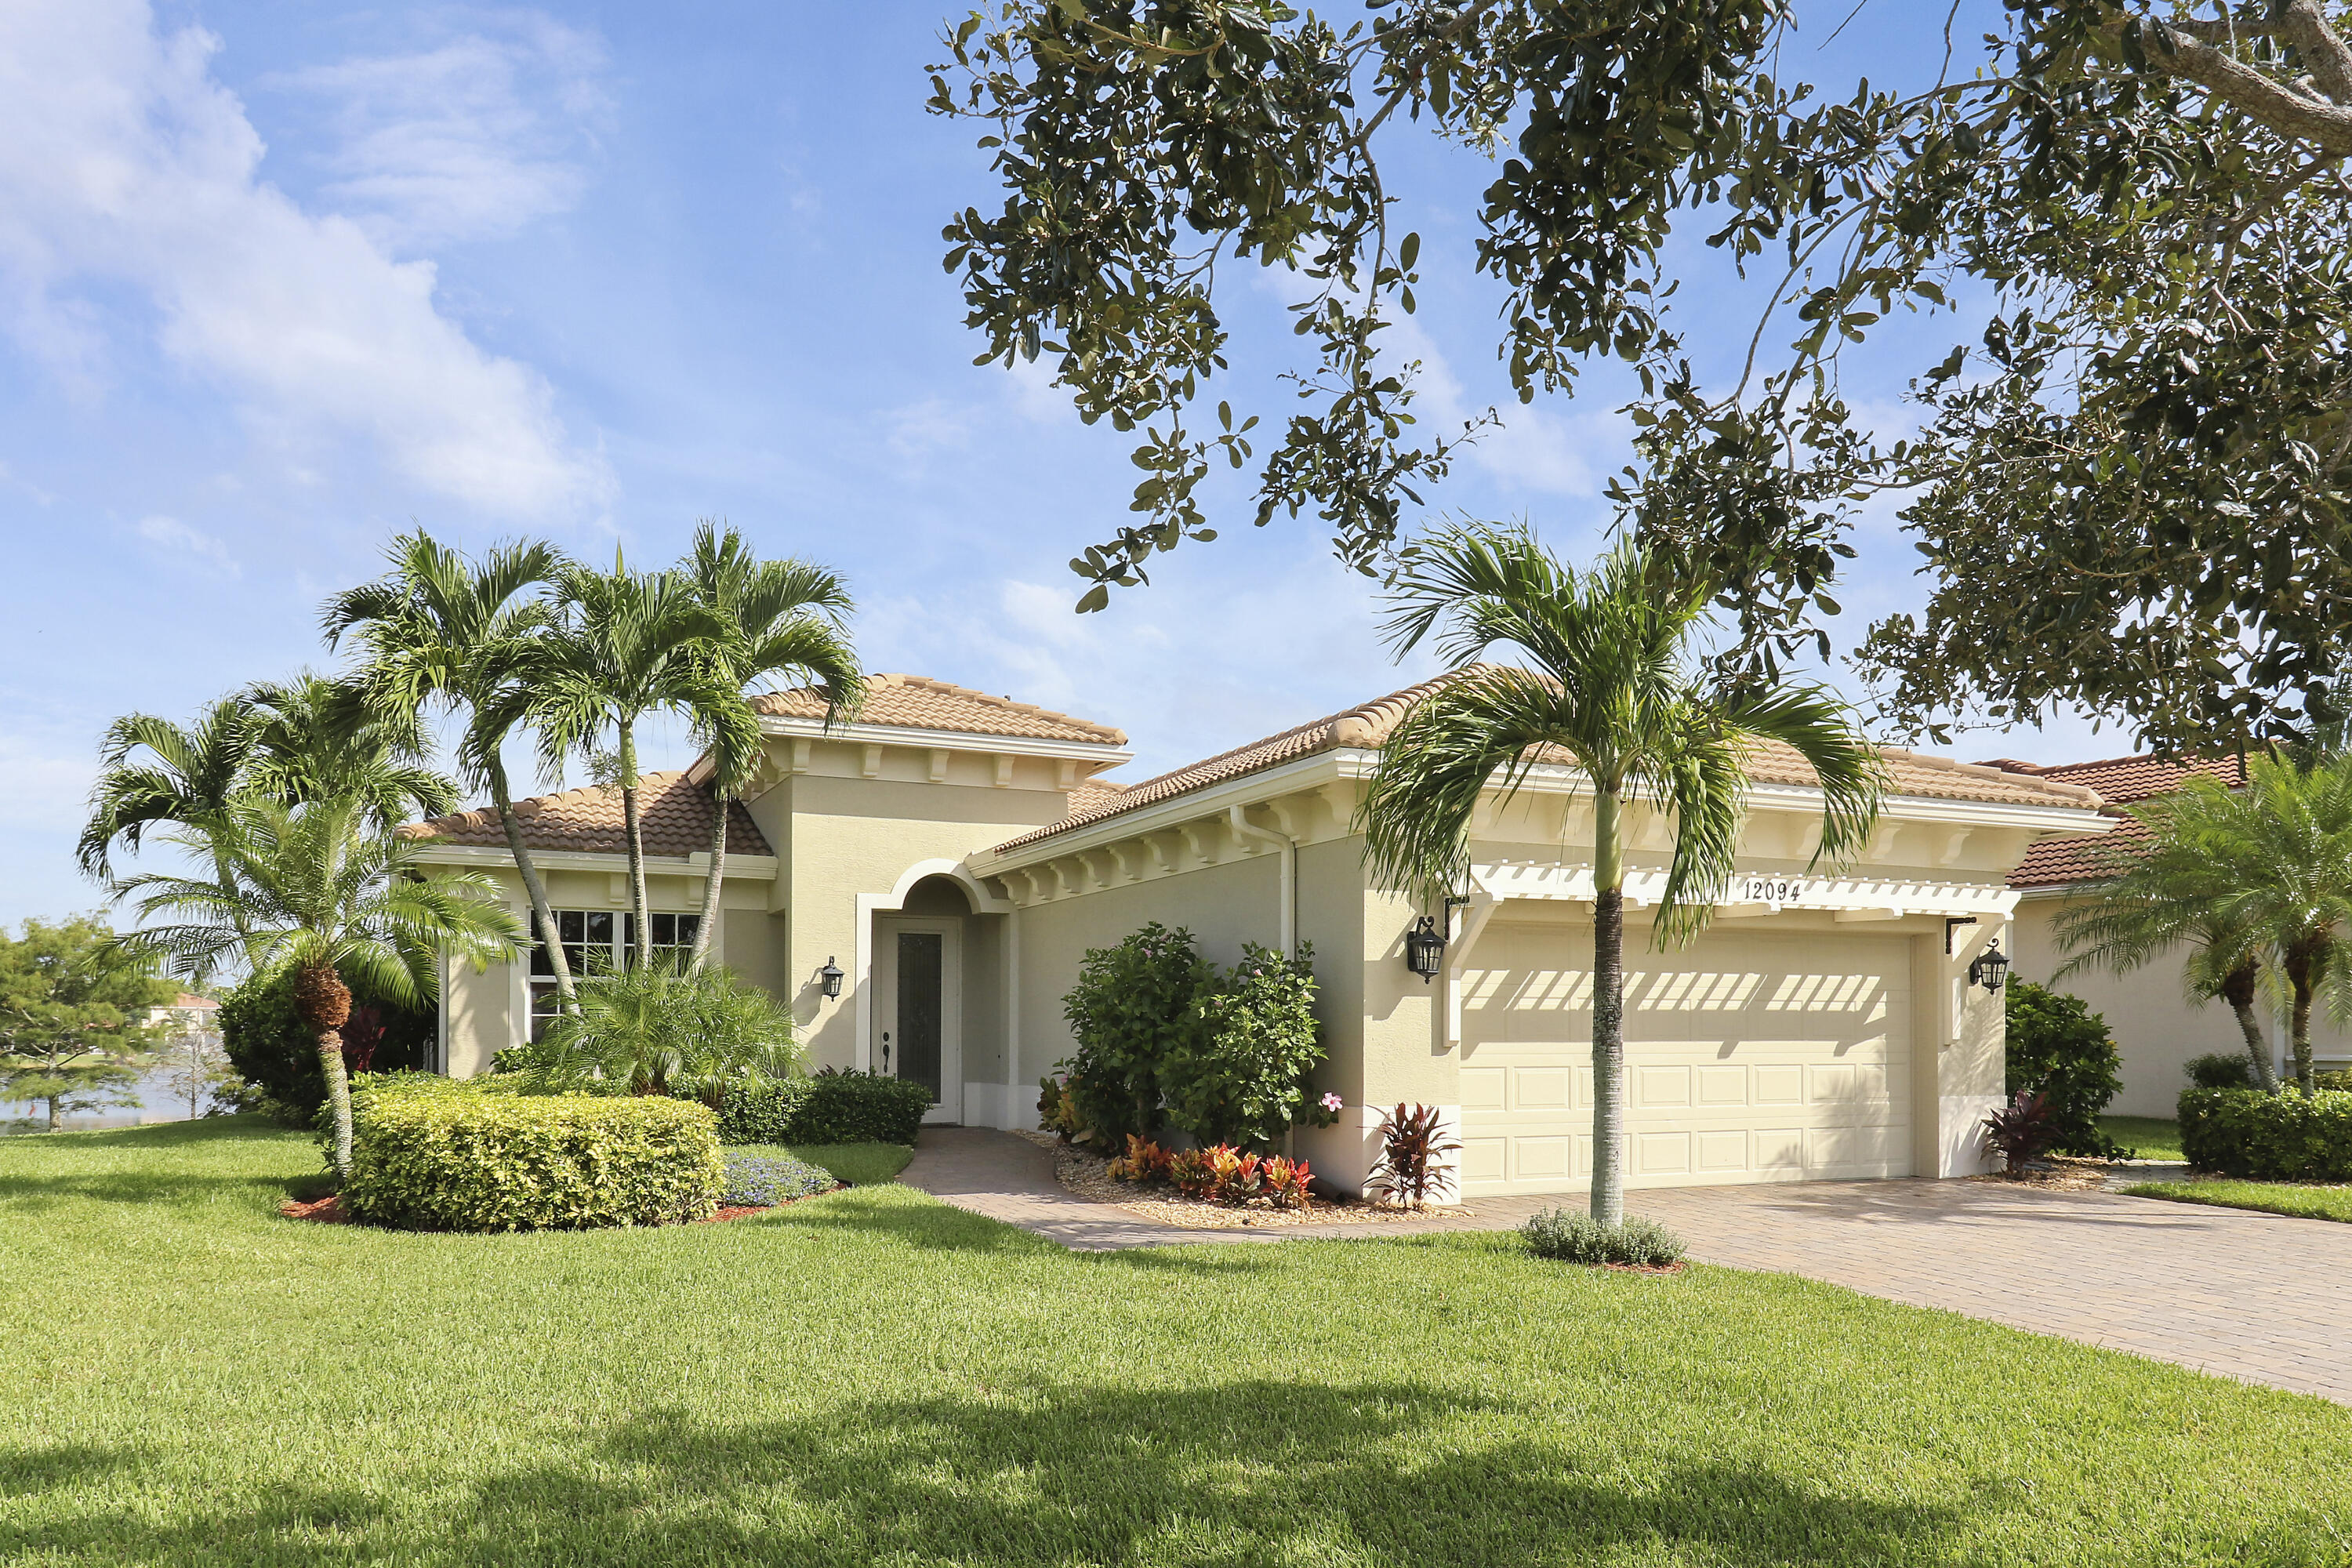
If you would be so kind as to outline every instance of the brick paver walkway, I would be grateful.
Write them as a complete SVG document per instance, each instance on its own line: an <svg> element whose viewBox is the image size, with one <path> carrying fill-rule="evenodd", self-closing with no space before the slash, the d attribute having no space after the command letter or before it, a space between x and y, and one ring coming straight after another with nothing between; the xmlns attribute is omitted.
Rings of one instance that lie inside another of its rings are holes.
<svg viewBox="0 0 2352 1568"><path fill-rule="evenodd" d="M1632 1207L1677 1229L1701 1261L1820 1279L1897 1301L1945 1310L2352 1404L2352 1226L2091 1193L2055 1192L1972 1182L1891 1181L1645 1190L1632 1194ZM1425 1229L1508 1229L1538 1207L1576 1199L1476 1199L1468 1213L1402 1225L1320 1226L1241 1231L1188 1231L1073 1195L1055 1182L1051 1152L1010 1134L975 1129L927 1129L902 1180L962 1206L1081 1248L1404 1235Z"/></svg>

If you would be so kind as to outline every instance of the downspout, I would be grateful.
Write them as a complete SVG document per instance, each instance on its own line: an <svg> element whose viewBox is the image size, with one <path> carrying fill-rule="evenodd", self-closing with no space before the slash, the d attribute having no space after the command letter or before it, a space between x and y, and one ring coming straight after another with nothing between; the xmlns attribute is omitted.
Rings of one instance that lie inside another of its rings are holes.
<svg viewBox="0 0 2352 1568"><path fill-rule="evenodd" d="M1280 948L1286 957L1297 956L1297 840L1286 834L1258 826L1247 821L1244 805L1236 804L1228 807L1228 823L1237 839L1265 845L1285 851L1279 858L1279 921Z"/></svg>

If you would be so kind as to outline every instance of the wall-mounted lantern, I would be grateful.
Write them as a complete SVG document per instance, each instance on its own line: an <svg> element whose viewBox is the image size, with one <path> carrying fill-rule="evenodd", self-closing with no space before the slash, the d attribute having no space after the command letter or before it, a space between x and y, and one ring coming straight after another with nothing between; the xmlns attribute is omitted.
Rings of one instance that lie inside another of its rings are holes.
<svg viewBox="0 0 2352 1568"><path fill-rule="evenodd" d="M1422 915L1405 938L1405 957L1410 971L1423 979L1425 984L1432 982L1442 971L1446 938L1437 930L1433 916Z"/></svg>
<svg viewBox="0 0 2352 1568"><path fill-rule="evenodd" d="M1998 994L2002 990L2007 973L2012 963L2011 958L2000 952L1997 939L1972 961L1969 970L1969 979L1971 984L1979 984L1990 993Z"/></svg>
<svg viewBox="0 0 2352 1568"><path fill-rule="evenodd" d="M826 964L820 970L819 974L824 996L827 998L837 998L841 994L844 973L836 965L834 957L829 956Z"/></svg>

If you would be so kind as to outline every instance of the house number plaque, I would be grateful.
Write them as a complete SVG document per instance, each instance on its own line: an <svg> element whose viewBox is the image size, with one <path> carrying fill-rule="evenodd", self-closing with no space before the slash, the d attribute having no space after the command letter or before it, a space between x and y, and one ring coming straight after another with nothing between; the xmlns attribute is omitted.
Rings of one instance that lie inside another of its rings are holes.
<svg viewBox="0 0 2352 1568"><path fill-rule="evenodd" d="M1786 903L1804 897L1806 886L1801 879L1763 878L1748 878L1742 881L1741 902Z"/></svg>

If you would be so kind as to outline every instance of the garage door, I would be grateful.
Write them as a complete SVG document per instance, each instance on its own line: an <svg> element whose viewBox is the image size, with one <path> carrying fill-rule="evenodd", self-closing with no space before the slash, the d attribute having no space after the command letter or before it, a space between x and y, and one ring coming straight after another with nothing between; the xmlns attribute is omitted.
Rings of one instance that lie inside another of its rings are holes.
<svg viewBox="0 0 2352 1568"><path fill-rule="evenodd" d="M1886 1177L1911 1173L1909 940L1826 931L1774 933L1717 926L1687 951L1649 952L1644 934L1628 932L1626 960L1627 1177L1629 1186ZM1590 1180L1591 936L1589 927L1506 923L1498 917L1480 940L1464 971L1462 1170L1465 1194L1575 1190Z"/></svg>

